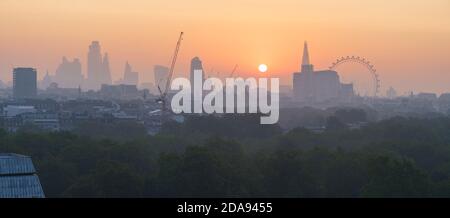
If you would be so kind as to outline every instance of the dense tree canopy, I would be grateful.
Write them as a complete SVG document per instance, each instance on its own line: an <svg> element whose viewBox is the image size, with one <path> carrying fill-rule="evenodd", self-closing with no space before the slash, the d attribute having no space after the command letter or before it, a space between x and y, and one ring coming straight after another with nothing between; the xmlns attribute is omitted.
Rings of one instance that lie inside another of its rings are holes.
<svg viewBox="0 0 450 218"><path fill-rule="evenodd" d="M256 116L192 117L182 124L168 122L162 133L154 136L147 136L141 126L134 126L128 123L110 124L106 126L87 125L80 127L77 131L50 133L23 130L16 133L0 132L0 152L13 152L32 156L47 197L435 197L450 197L450 118L419 119L396 118L370 124L359 129L342 128L341 119L365 119L361 112L354 118L344 111L336 114L326 122L334 122L332 126L322 133L315 133L303 128L295 128L283 134L277 125L268 126L260 125Z"/></svg>

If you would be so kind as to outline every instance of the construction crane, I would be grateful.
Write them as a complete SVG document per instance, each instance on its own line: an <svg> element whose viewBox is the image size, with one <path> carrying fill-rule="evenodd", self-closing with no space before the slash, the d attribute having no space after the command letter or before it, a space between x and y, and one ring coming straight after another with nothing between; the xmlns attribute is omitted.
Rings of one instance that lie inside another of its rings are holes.
<svg viewBox="0 0 450 218"><path fill-rule="evenodd" d="M174 69L177 58L181 43L183 34L183 32L181 32L178 39L174 53L171 63L169 72L164 89L162 90L160 86L158 84L158 90L160 95L158 99L157 98L157 102L161 104L161 118L162 122L165 121L168 110L166 105L167 101L167 96L171 82L172 76L173 78Z"/></svg>
<svg viewBox="0 0 450 218"><path fill-rule="evenodd" d="M229 77L232 77L237 69L238 67L238 65L236 64L231 72Z"/></svg>

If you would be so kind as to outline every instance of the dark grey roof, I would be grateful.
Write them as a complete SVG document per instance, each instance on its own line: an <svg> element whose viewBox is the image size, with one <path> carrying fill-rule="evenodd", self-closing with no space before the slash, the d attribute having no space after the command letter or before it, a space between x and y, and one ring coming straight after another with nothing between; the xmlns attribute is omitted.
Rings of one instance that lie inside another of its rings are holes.
<svg viewBox="0 0 450 218"><path fill-rule="evenodd" d="M0 198L40 198L45 197L38 177L30 157L22 155L9 153L0 153Z"/></svg>
<svg viewBox="0 0 450 218"><path fill-rule="evenodd" d="M0 177L1 175L22 174L32 174L36 172L36 171L32 163L32 161L30 157L22 155L16 154L4 153L0 153Z"/></svg>
<svg viewBox="0 0 450 218"><path fill-rule="evenodd" d="M24 175L20 176L0 176L0 198L45 198L44 193L37 175Z"/></svg>

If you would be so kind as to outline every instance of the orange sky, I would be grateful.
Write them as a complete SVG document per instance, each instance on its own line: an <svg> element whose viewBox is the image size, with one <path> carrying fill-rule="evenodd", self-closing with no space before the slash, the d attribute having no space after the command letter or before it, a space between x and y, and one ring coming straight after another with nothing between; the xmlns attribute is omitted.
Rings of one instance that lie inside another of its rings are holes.
<svg viewBox="0 0 450 218"><path fill-rule="evenodd" d="M360 55L372 60L378 70L384 91L391 85L402 93L410 91L450 92L450 0L384 0L374 1L347 0L333 1L317 0L313 1L285 0L270 1L260 0L151 0L38 0L0 0L0 80L11 81L11 66L29 66L36 67L41 78L47 69L53 74L63 55L71 59L76 57L81 59L85 75L88 46L92 40L99 40L103 51L109 53L114 81L122 76L124 65L127 59L135 70L140 72L141 81L153 81L153 64L169 64L179 32L184 31L185 35L176 69L176 76L187 76L190 58L198 55L203 61L206 72L212 69L226 76L235 64L239 64L238 73L246 76L257 75L257 64L266 63L270 70L262 76L281 77L281 84L291 84L292 72L298 70L303 41L307 40L310 46L311 60L317 69L325 69L339 56Z"/></svg>

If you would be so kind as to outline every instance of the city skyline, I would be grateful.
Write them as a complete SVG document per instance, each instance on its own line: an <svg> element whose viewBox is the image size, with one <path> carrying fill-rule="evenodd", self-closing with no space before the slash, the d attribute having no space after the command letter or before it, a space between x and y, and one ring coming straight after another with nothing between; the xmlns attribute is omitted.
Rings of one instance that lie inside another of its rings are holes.
<svg viewBox="0 0 450 218"><path fill-rule="evenodd" d="M142 209L149 214L200 216L267 216L282 217L282 213L303 215L327 207L330 212L355 211L353 207L342 207L338 199L395 199L450 198L450 0L370 0L188 0L0 0L0 194L1 198L46 198L151 199ZM109 211L129 213L139 211L134 201L132 208L99 205L86 202L84 208L74 204L61 204L66 212ZM399 208L402 213L422 208L427 214L435 209L405 202L407 206L387 203L367 201L368 210L388 214L383 209ZM54 208L35 201L28 210L25 203L14 200L11 205L33 213L40 208ZM313 204L306 202L314 198L331 199L337 210L315 200Z"/></svg>
<svg viewBox="0 0 450 218"><path fill-rule="evenodd" d="M168 65L173 48L173 43L179 31L185 31L186 35L174 75L189 78L190 60L196 56L201 57L207 76L212 68L223 76L229 74L235 64L240 65L236 75L249 76L259 76L258 64L267 64L269 69L265 76L281 77L281 84L292 84L292 72L297 71L300 64L303 41L308 40L312 61L318 69L325 69L340 56L357 55L367 57L376 65L382 81L382 95L392 85L401 95L408 91L441 93L449 92L450 66L448 59L450 55L450 3L446 1L408 1L359 3L349 0L338 3L329 1L308 2L282 1L277 4L267 1L232 1L228 3L197 1L191 5L186 2L166 3L159 1L148 3L144 1L76 1L45 1L38 3L31 1L6 1L0 2L0 28L4 34L0 38L0 80L11 81L13 67L32 67L37 69L39 79L43 78L47 70L54 75L63 55L71 59L80 59L83 75L87 78L87 46L96 39L109 54L113 82L123 76L123 65L127 60L133 63L133 68L140 73L140 82L153 82L153 65ZM407 9L401 6L408 4Z"/></svg>

